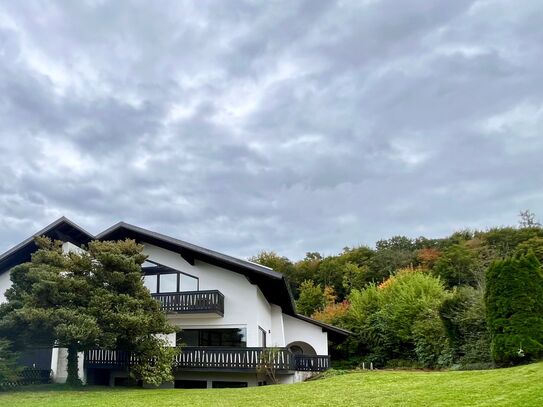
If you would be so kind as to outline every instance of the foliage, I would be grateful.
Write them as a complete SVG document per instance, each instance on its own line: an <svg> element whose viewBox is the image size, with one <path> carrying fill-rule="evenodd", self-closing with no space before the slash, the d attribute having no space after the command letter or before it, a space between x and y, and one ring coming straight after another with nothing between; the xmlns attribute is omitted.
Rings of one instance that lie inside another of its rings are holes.
<svg viewBox="0 0 543 407"><path fill-rule="evenodd" d="M366 285L366 281L369 268L366 264L361 266L350 262L347 262L343 267L342 272L343 276L342 281L342 286L346 293L350 293L353 289L362 289Z"/></svg>
<svg viewBox="0 0 543 407"><path fill-rule="evenodd" d="M436 261L432 269L436 276L438 276L445 282L446 286L450 288L463 285L476 286L482 284L484 272L478 260L476 253L469 249L466 245L461 244L457 244L446 249Z"/></svg>
<svg viewBox="0 0 543 407"><path fill-rule="evenodd" d="M265 381L270 382L270 384L278 384L277 371L277 360L279 353L279 349L275 347L269 347L262 350L258 363L256 371L257 375L261 376Z"/></svg>
<svg viewBox="0 0 543 407"><path fill-rule="evenodd" d="M336 297L332 287L327 286L323 289L320 284L316 284L311 280L305 280L300 287L300 293L298 301L296 303L297 311L304 315L309 316L322 309L329 303L333 303Z"/></svg>
<svg viewBox="0 0 543 407"><path fill-rule="evenodd" d="M438 249L431 247L426 247L417 251L416 254L417 261L418 261L422 268L431 269L434 265L441 255L441 253Z"/></svg>
<svg viewBox="0 0 543 407"><path fill-rule="evenodd" d="M533 252L540 262L543 262L543 237L536 236L525 241L521 243L516 247L515 254L518 255L525 255L529 253L529 252Z"/></svg>
<svg viewBox="0 0 543 407"><path fill-rule="evenodd" d="M519 223L519 227L522 228L532 228L541 227L541 223L536 219L536 217L535 213L534 213L527 209L527 210L520 211L519 216L520 218Z"/></svg>
<svg viewBox="0 0 543 407"><path fill-rule="evenodd" d="M64 347L68 349L68 384L75 385L80 384L77 372L78 352L94 348L118 349L137 351L149 344L146 340L150 335L173 332L158 304L142 284L141 265L146 257L142 252L142 247L131 240L115 242L91 241L85 251L63 253L61 242L55 242L43 237L36 240L39 248L32 256L31 261L12 268L11 275L12 285L5 295L8 302L0 307L0 333L11 339L21 347L36 345Z"/></svg>
<svg viewBox="0 0 543 407"><path fill-rule="evenodd" d="M501 228L495 228L477 234L484 240L486 246L491 247L495 253L496 259L499 258L509 257L513 255L518 245L534 237L543 237L543 228L539 227L527 228L522 228L505 227Z"/></svg>
<svg viewBox="0 0 543 407"><path fill-rule="evenodd" d="M497 261L490 267L487 273L487 289L485 297L488 324L490 329L492 357L497 364L502 365L516 364L526 360L537 359L543 355L543 273L541 265L533 253L528 255Z"/></svg>
<svg viewBox="0 0 543 407"><path fill-rule="evenodd" d="M470 287L461 287L454 290L451 297L446 299L443 303L440 309L440 315L443 321L453 356L454 363L458 363L462 366L466 366L474 363L491 363L490 350L490 338L486 322L486 313L483 290Z"/></svg>
<svg viewBox="0 0 543 407"><path fill-rule="evenodd" d="M2 382L17 380L19 369L17 366L17 354L12 350L10 342L6 340L0 339L0 386Z"/></svg>
<svg viewBox="0 0 543 407"><path fill-rule="evenodd" d="M401 358L415 360L426 366L435 366L445 363L447 351L444 328L439 320L438 310L442 302L448 296L440 280L419 269L408 268L391 277L379 286L370 286L363 291L354 290L350 297L351 307L348 320L351 325L350 329L356 332L358 339L365 345L357 347L360 351L366 348L373 356L369 359L382 366L387 360Z"/></svg>
<svg viewBox="0 0 543 407"><path fill-rule="evenodd" d="M290 283L290 287L293 293L297 294L298 284L297 278L296 273L295 275L296 270L293 263L286 257L278 255L275 251L262 251L255 256L249 258L249 261L263 265L283 274L287 277Z"/></svg>
<svg viewBox="0 0 543 407"><path fill-rule="evenodd" d="M156 336L150 335L140 339L135 353L138 360L138 363L130 369L130 376L135 379L142 379L145 383L158 386L165 382L173 381L172 362L179 352L178 348L169 346L166 340Z"/></svg>
<svg viewBox="0 0 543 407"><path fill-rule="evenodd" d="M343 301L338 303L332 302L328 304L321 310L315 312L312 316L312 318L325 323L336 326L341 327L346 325L345 318L346 318L350 308L350 304L348 300Z"/></svg>

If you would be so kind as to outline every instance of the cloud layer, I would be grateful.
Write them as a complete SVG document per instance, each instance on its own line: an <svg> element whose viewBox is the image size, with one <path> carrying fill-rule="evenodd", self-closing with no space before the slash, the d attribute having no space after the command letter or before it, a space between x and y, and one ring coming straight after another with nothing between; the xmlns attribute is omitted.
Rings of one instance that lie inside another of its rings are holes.
<svg viewBox="0 0 543 407"><path fill-rule="evenodd" d="M479 228L515 223L519 209L529 208L543 217L543 4L539 1L320 1L312 0L295 2L106 2L2 2L0 15L0 249L7 249L63 214L94 233L122 220L245 258L265 248L296 258L311 249L330 254L349 244L371 244L377 239L398 234L437 237L465 227Z"/></svg>

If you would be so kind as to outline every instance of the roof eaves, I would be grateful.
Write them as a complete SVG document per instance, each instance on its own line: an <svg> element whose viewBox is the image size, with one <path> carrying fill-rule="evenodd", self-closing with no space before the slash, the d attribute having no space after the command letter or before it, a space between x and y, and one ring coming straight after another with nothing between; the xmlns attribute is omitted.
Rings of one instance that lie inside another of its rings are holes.
<svg viewBox="0 0 543 407"><path fill-rule="evenodd" d="M342 335L347 336L352 334L352 332L332 325L321 322L309 317L305 316L301 314L295 314L294 317L312 324L322 327L322 328L333 332Z"/></svg>
<svg viewBox="0 0 543 407"><path fill-rule="evenodd" d="M95 237L98 239L102 239L109 234L119 229L124 228L130 231L138 233L150 237L190 250L242 267L250 269L276 279L282 279L284 275L271 269L254 263L221 253L184 241L156 232L123 222L120 222L100 233Z"/></svg>

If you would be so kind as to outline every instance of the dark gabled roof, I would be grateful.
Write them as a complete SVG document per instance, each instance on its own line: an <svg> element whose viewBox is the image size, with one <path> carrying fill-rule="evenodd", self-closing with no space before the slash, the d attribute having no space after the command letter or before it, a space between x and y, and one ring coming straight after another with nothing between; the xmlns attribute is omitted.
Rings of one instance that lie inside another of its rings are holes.
<svg viewBox="0 0 543 407"><path fill-rule="evenodd" d="M158 246L179 254L189 262L197 260L236 272L241 274L248 278L251 283L258 285L261 291L270 302L280 305L284 312L291 315L295 315L295 306L285 277L280 273L269 268L208 249L177 239L123 222L120 222L95 236L100 240L116 240L130 238L140 242L144 242Z"/></svg>
<svg viewBox="0 0 543 407"><path fill-rule="evenodd" d="M35 237L44 235L52 239L70 242L78 246L86 244L93 239L92 235L65 217L61 217L25 240L7 251L0 256L0 274L8 270L17 265L30 260L32 253L38 248L34 242Z"/></svg>
<svg viewBox="0 0 543 407"><path fill-rule="evenodd" d="M152 231L123 222L119 222L95 236L89 233L65 217L61 217L57 220L0 256L0 274L16 265L30 260L31 255L37 248L34 242L34 237L44 235L54 239L70 242L78 246L85 244L92 240L116 240L128 238L147 243L178 253L192 265L197 260L223 268L243 275L253 284L257 285L269 302L281 306L283 312L296 318L319 326L328 333L332 340L345 338L350 332L312 319L296 313L295 305L287 280L282 274L264 266L230 256Z"/></svg>

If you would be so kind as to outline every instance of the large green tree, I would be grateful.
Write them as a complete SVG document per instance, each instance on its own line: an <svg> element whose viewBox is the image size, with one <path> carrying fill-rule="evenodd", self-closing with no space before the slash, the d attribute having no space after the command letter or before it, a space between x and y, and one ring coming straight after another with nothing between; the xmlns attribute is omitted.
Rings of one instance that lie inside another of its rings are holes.
<svg viewBox="0 0 543 407"><path fill-rule="evenodd" d="M463 244L458 244L450 247L444 251L434 264L432 268L433 272L442 279L449 288L466 285L475 287L483 284L484 280L484 271L475 251Z"/></svg>
<svg viewBox="0 0 543 407"><path fill-rule="evenodd" d="M131 240L112 242L93 241L82 251L63 252L61 243L43 237L36 240L39 248L32 256L31 261L15 267L11 272L12 287L5 292L7 303L0 306L0 334L7 336L22 347L41 345L67 348L68 385L80 384L78 376L78 352L96 348L129 350L147 356L151 347L159 354L165 345L159 334L174 332L174 328L168 324L157 303L143 285L141 267L146 257L142 252L142 247ZM145 357L140 357L141 364L149 366L135 371L151 372L144 379L157 383L171 377L171 372L151 368L158 364ZM166 357L174 357L171 351Z"/></svg>
<svg viewBox="0 0 543 407"><path fill-rule="evenodd" d="M487 311L487 320L491 335L491 348L493 358L498 365L507 365L519 363L525 360L537 359L543 355L543 273L541 265L533 253L526 255L495 261L487 271L485 300Z"/></svg>

